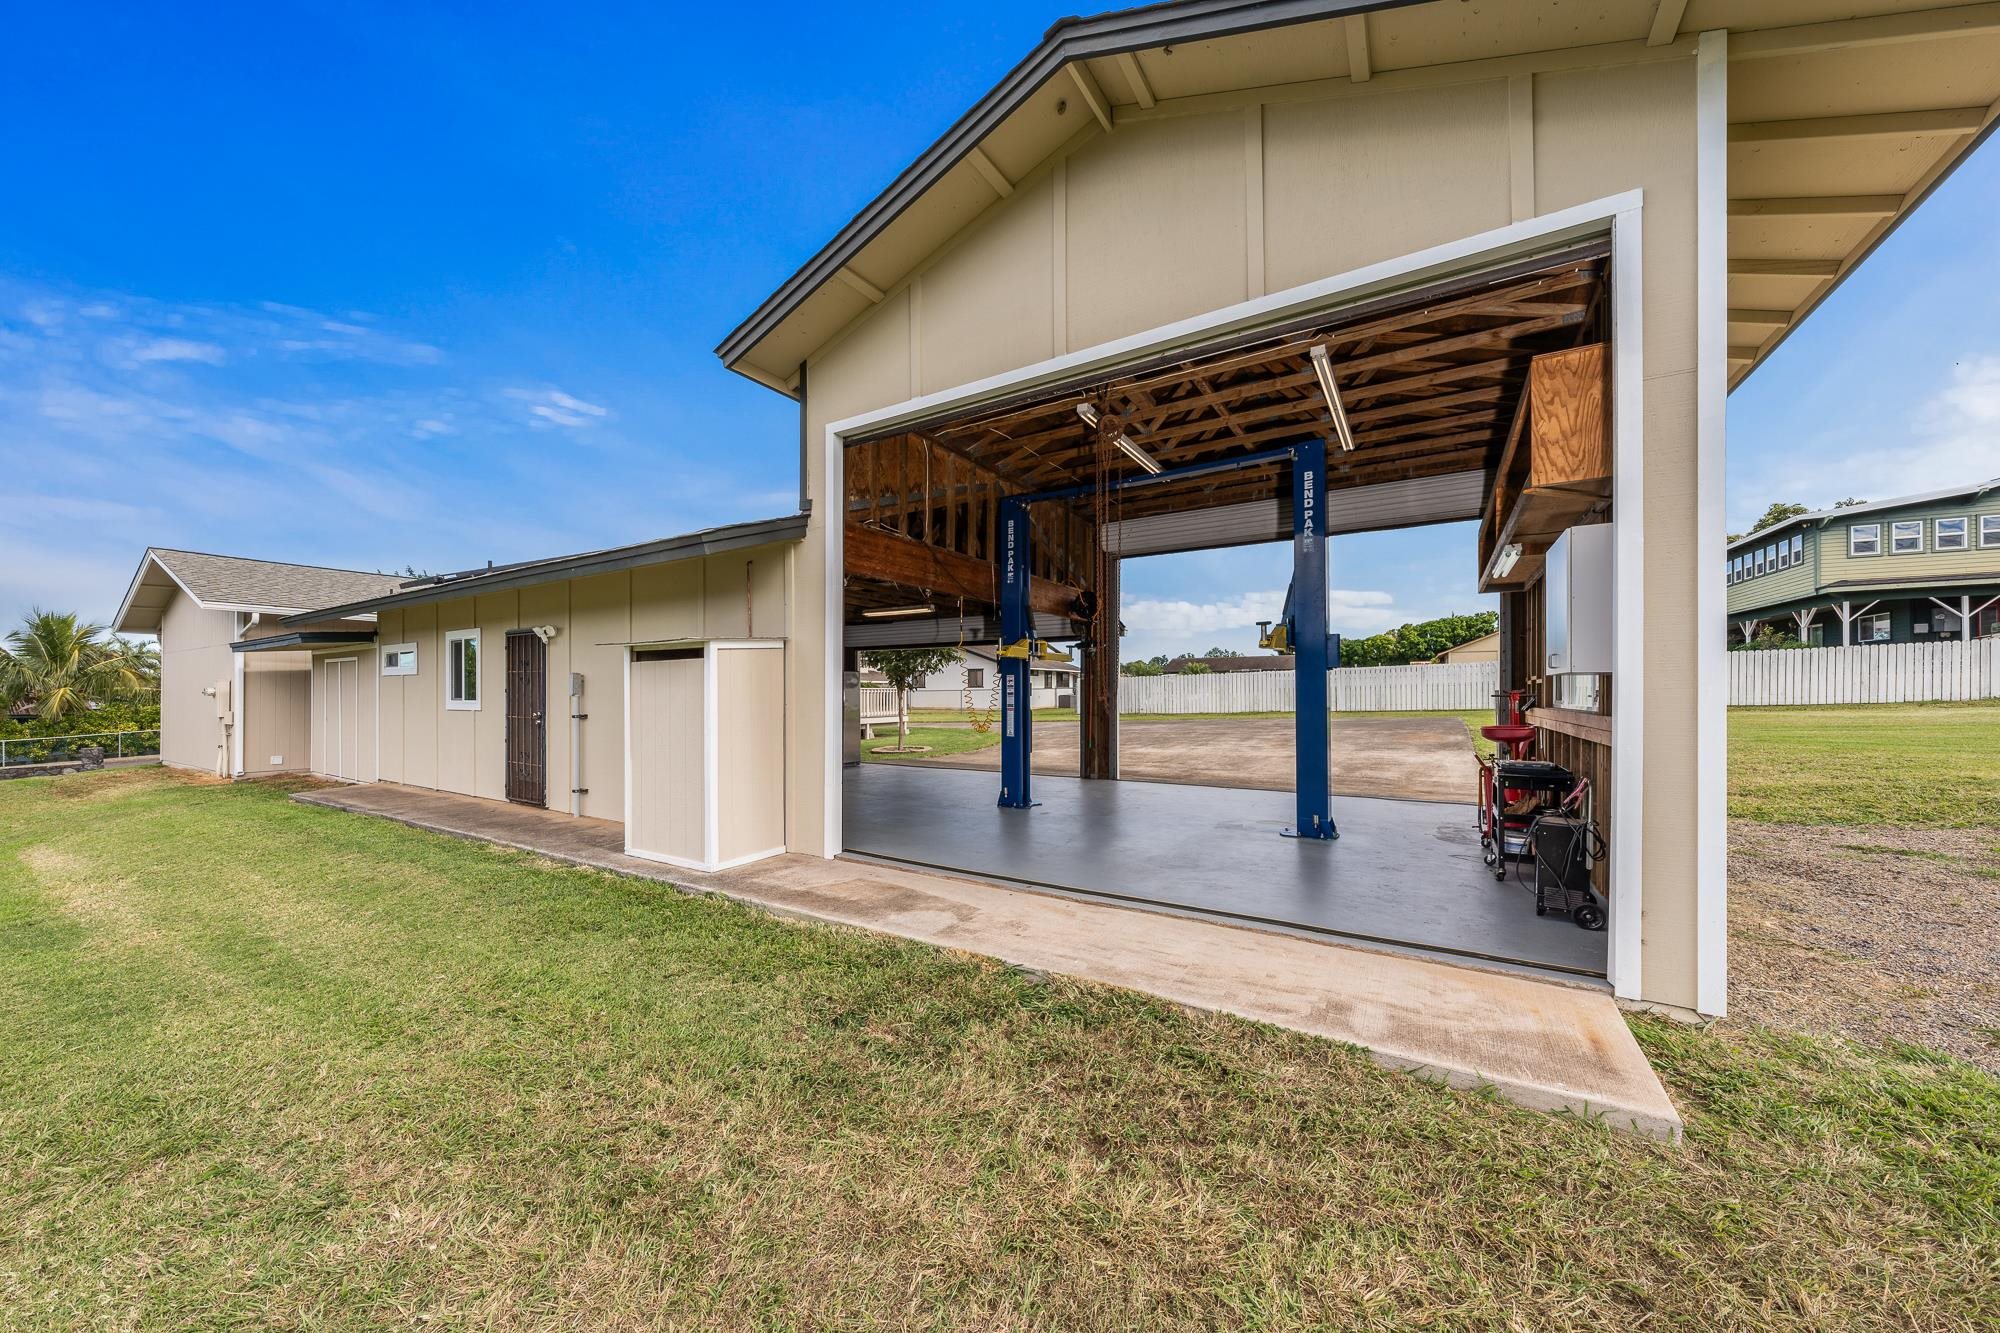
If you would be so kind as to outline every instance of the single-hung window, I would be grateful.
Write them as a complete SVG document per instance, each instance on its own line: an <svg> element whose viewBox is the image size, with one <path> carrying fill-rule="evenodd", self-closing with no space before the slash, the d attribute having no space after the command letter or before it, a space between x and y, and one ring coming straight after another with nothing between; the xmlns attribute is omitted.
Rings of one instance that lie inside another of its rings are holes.
<svg viewBox="0 0 2000 1333"><path fill-rule="evenodd" d="M1765 548L1766 558L1766 572L1775 572L1779 567L1778 556L1779 548L1774 545Z"/></svg>
<svg viewBox="0 0 2000 1333"><path fill-rule="evenodd" d="M1796 566L1803 562L1803 534L1796 534L1790 539L1792 564Z"/></svg>
<svg viewBox="0 0 2000 1333"><path fill-rule="evenodd" d="M1754 575L1761 576L1766 572L1766 563L1765 550L1761 548L1755 551L1753 571Z"/></svg>
<svg viewBox="0 0 2000 1333"><path fill-rule="evenodd" d="M381 674L385 676L408 676L417 674L417 652L415 643L388 644L381 648Z"/></svg>
<svg viewBox="0 0 2000 1333"><path fill-rule="evenodd" d="M448 631L446 635L446 708L458 710L477 710L480 706L479 674L480 656L480 631L476 629Z"/></svg>
<svg viewBox="0 0 2000 1333"><path fill-rule="evenodd" d="M1849 529L1850 549L1850 556L1873 556L1881 553L1881 525L1877 523L1851 525Z"/></svg>
<svg viewBox="0 0 2000 1333"><path fill-rule="evenodd" d="M1968 518L1960 517L1942 517L1935 520L1934 531L1934 549L1940 551L1968 549Z"/></svg>
<svg viewBox="0 0 2000 1333"><path fill-rule="evenodd" d="M1894 521L1891 526L1891 553L1921 553L1924 548L1924 524L1922 520Z"/></svg>
<svg viewBox="0 0 2000 1333"><path fill-rule="evenodd" d="M1790 567L1791 561L1791 551L1789 542L1780 542L1777 547L1777 569L1786 569Z"/></svg>
<svg viewBox="0 0 2000 1333"><path fill-rule="evenodd" d="M1985 514L1980 516L1980 546L1985 547L2000 547L2000 514Z"/></svg>

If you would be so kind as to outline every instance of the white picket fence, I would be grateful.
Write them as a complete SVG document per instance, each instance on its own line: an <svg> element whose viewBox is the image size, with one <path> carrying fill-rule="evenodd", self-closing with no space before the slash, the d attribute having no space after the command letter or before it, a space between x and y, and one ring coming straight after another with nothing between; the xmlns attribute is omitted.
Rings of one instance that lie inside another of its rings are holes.
<svg viewBox="0 0 2000 1333"><path fill-rule="evenodd" d="M1979 640L1731 652L1729 656L1730 703L1737 706L1825 705L1992 699L2000 696L2000 637Z"/></svg>
<svg viewBox="0 0 2000 1333"><path fill-rule="evenodd" d="M1498 684L1498 663L1490 661L1454 664L1345 668L1329 671L1333 709L1340 712L1359 712L1491 709ZM1158 713L1162 714L1292 712L1295 701L1293 672L1278 671L1120 678L1119 703L1121 713Z"/></svg>

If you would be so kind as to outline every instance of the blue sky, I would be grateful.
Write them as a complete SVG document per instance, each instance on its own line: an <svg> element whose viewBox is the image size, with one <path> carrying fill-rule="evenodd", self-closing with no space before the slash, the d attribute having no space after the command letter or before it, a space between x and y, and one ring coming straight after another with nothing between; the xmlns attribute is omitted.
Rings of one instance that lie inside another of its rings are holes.
<svg viewBox="0 0 2000 1333"><path fill-rule="evenodd" d="M1059 7L875 5L865 31L837 6L759 8L274 5L39 7L14 10L0 151L0 423L8 491L0 535L0 621L40 603L108 619L144 545L174 545L361 568L454 568L619 543L789 510L796 497L796 416L791 403L722 369L711 347L1033 44ZM2000 473L2000 342L1989 295L2000 288L2000 164L1991 148L1967 167L1731 401L1730 513L1739 528L1771 499L1869 498ZM1127 572L1127 656L1248 643L1283 595L1284 551L1265 548L1133 562ZM1335 626L1350 635L1478 607L1469 524L1335 541Z"/></svg>

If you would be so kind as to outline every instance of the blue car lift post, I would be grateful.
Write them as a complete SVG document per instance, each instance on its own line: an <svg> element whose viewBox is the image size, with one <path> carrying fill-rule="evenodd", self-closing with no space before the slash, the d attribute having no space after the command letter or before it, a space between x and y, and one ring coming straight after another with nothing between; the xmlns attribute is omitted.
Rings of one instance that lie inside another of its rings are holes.
<svg viewBox="0 0 2000 1333"><path fill-rule="evenodd" d="M1285 836L1330 842L1339 836L1331 812L1328 673L1336 649L1328 631L1328 569L1323 517L1326 463L1324 442L1316 438L1231 459L1170 468L1117 483L1123 489L1286 460L1292 464L1293 578L1285 618L1287 635L1295 656L1296 722L1296 823ZM1001 498L998 511L999 548L1001 560L1000 633L1003 647L1032 643L1034 634L1029 595L1032 540L1028 506L1037 502L1070 499L1093 493L1094 486L1075 487ZM1024 809L1034 806L1031 789L1032 717L1029 656L1000 656L1002 807Z"/></svg>

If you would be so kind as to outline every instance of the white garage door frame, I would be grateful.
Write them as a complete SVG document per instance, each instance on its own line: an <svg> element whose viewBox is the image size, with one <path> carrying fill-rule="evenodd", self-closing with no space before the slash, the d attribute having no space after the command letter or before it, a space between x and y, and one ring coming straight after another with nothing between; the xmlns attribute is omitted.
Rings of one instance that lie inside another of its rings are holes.
<svg viewBox="0 0 2000 1333"><path fill-rule="evenodd" d="M1607 973L1615 995L1636 1000L1641 994L1642 859L1644 668L1642 234L1643 191L1635 189L1326 278L829 424L820 443L821 494L830 498L844 495L844 447L849 440L1085 377L1114 375L1124 366L1233 334L1352 306L1364 300L1439 283L1589 239L1609 236L1611 248L1615 541L1614 664L1619 703L1612 720L1612 783L1617 792L1610 837L1612 886ZM839 504L822 503L816 527L824 561L825 632L824 843L833 855L845 850L842 825L843 527Z"/></svg>

